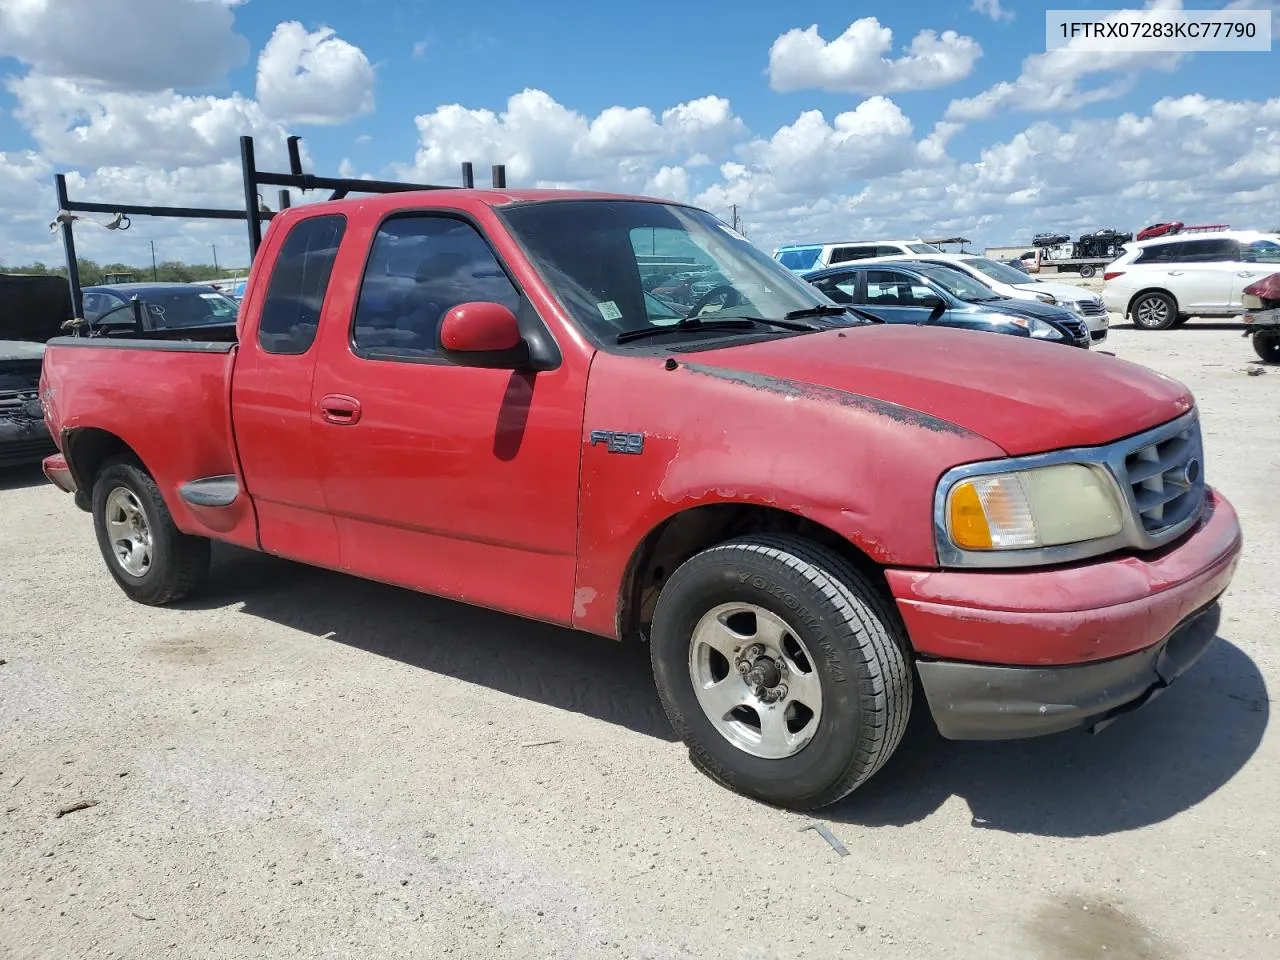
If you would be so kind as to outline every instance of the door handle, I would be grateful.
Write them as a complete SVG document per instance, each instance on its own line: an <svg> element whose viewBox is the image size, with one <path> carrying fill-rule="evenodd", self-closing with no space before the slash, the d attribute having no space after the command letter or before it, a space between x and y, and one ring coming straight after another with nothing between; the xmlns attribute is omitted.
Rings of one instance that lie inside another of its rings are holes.
<svg viewBox="0 0 1280 960"><path fill-rule="evenodd" d="M333 394L323 397L319 403L321 414L326 422L341 425L349 425L357 423L361 416L361 406L358 400L350 396Z"/></svg>
<svg viewBox="0 0 1280 960"><path fill-rule="evenodd" d="M1183 273L1183 271L1168 271L1168 276L1181 276Z"/></svg>
<svg viewBox="0 0 1280 960"><path fill-rule="evenodd" d="M1253 272L1238 272L1237 276L1244 278L1248 278L1252 277L1257 274Z"/></svg>

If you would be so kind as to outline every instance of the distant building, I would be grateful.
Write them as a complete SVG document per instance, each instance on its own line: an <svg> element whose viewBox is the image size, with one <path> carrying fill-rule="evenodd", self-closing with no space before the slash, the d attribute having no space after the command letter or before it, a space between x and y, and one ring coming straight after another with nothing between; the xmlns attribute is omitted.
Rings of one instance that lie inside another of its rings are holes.
<svg viewBox="0 0 1280 960"><path fill-rule="evenodd" d="M984 252L985 256L991 259L1002 261L1019 258L1024 253L1032 252L1036 249L1028 244L1024 246L995 246L987 247Z"/></svg>

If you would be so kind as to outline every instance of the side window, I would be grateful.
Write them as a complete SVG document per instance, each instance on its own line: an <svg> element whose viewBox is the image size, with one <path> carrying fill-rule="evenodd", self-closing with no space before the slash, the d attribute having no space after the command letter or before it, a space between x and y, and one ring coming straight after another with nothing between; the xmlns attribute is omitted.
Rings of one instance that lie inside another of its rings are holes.
<svg viewBox="0 0 1280 960"><path fill-rule="evenodd" d="M278 254L261 311L258 336L261 349L267 354L298 355L306 353L315 339L325 296L339 244L345 231L346 221L342 215L323 215L302 220L293 226Z"/></svg>
<svg viewBox="0 0 1280 960"><path fill-rule="evenodd" d="M1241 261L1253 263L1280 263L1280 243L1268 240L1261 240L1242 245Z"/></svg>
<svg viewBox="0 0 1280 960"><path fill-rule="evenodd" d="M830 260L830 265L835 265L844 262L870 258L876 255L877 248L873 246L847 247L837 247L833 249Z"/></svg>
<svg viewBox="0 0 1280 960"><path fill-rule="evenodd" d="M96 320L105 310L105 303L106 299L102 294L96 293L85 293L82 295L83 303L83 309L84 319L91 321Z"/></svg>
<svg viewBox="0 0 1280 960"><path fill-rule="evenodd" d="M1161 263L1176 262L1184 243L1173 243L1160 244L1144 249L1135 260L1134 264Z"/></svg>
<svg viewBox="0 0 1280 960"><path fill-rule="evenodd" d="M1227 239L1189 241L1183 243L1179 258L1183 262L1221 262L1239 260L1239 246L1236 241Z"/></svg>
<svg viewBox="0 0 1280 960"><path fill-rule="evenodd" d="M498 302L517 313L521 298L482 236L465 221L438 215L417 215L392 218L381 225L373 242L354 317L352 342L357 355L432 357L438 354L440 326L445 313L456 304L474 301Z"/></svg>
<svg viewBox="0 0 1280 960"><path fill-rule="evenodd" d="M844 273L826 277L813 285L833 301L839 304L854 304L859 302L856 295L857 277L856 273Z"/></svg>
<svg viewBox="0 0 1280 960"><path fill-rule="evenodd" d="M875 248L875 257L895 257L902 256L905 252L902 247L895 245L894 246L880 245Z"/></svg>
<svg viewBox="0 0 1280 960"><path fill-rule="evenodd" d="M880 270L867 272L867 287L866 304L870 306L919 306L914 292L917 288L923 292L922 296L932 292L906 275L895 271Z"/></svg>

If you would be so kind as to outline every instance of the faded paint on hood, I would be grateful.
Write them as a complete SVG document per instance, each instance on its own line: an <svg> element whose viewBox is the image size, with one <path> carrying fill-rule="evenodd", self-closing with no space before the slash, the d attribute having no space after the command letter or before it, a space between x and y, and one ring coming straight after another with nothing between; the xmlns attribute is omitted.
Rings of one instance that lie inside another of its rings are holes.
<svg viewBox="0 0 1280 960"><path fill-rule="evenodd" d="M1015 456L1106 443L1164 423L1194 407L1194 398L1180 382L1134 363L1053 343L944 328L885 324L844 328L686 354L687 364L696 372L740 383L744 389L757 389L794 396L800 384L822 388L807 393L808 400L831 401L833 390L872 403L891 404L978 434Z"/></svg>

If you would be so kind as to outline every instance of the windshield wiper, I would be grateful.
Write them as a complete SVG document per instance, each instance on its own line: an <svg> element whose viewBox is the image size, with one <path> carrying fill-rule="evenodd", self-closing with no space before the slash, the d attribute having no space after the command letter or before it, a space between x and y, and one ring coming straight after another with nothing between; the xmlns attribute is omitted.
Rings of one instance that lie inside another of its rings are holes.
<svg viewBox="0 0 1280 960"><path fill-rule="evenodd" d="M811 307L789 311L784 316L785 320L796 320L813 317L832 316L839 315L847 312L847 307L831 304L820 304Z"/></svg>
<svg viewBox="0 0 1280 960"><path fill-rule="evenodd" d="M819 305L789 312L785 315L785 319L792 320L808 317L834 316L849 313L873 323L885 323L883 318L850 304L851 305Z"/></svg>
<svg viewBox="0 0 1280 960"><path fill-rule="evenodd" d="M659 335L673 333L699 332L723 330L751 330L761 321L748 318L728 318L705 320L696 317L683 319L675 324L646 327L624 331L616 335L615 342L621 344Z"/></svg>

